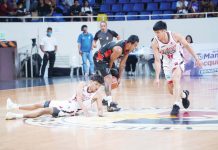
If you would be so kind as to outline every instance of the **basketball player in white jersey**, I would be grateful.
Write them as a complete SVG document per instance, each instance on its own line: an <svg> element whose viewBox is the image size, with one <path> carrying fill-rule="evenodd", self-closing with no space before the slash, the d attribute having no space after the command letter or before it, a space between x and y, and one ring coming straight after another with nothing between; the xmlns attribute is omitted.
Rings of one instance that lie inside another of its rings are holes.
<svg viewBox="0 0 218 150"><path fill-rule="evenodd" d="M195 53L183 36L179 35L181 34L170 32L172 31L167 31L167 27L166 23L162 21L158 21L153 27L153 31L154 31L156 36L155 37L152 43L152 48L154 52L155 60L155 66L156 76L155 83L158 87L159 85L159 78L161 67L160 58L160 54L162 55L163 61L163 67L165 75L165 77L168 82L168 89L170 93L171 94L172 94L175 100L171 113L171 115L178 115L180 108L180 103L182 99L183 108L187 109L189 107L190 103L188 99L189 93L189 91L185 90L181 90L180 80L181 80L182 73L184 70L184 62L182 54L182 49L181 45L183 45L193 57L195 59L197 67L202 67L202 62L200 61Z"/></svg>
<svg viewBox="0 0 218 150"><path fill-rule="evenodd" d="M8 120L24 118L35 118L44 115L49 114L53 116L53 117L74 116L78 111L82 111L83 112L85 116L89 116L89 112L88 111L91 107L92 103L95 102L97 103L98 112L98 116L101 117L103 116L102 97L104 92L100 91L100 87L104 82L104 78L98 75L94 75L89 83L85 83L81 82L78 87L75 95L72 99L60 101L55 100L42 102L42 103L26 105L21 105L13 103L9 98L7 101L7 110L11 110L15 109L20 110L24 110L31 111L31 112L24 114L20 114L9 112L6 115L6 119Z"/></svg>

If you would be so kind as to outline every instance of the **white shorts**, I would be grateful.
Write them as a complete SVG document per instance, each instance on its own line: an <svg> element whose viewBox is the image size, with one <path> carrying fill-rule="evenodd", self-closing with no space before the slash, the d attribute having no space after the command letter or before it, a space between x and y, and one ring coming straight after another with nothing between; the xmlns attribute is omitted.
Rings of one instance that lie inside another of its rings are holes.
<svg viewBox="0 0 218 150"><path fill-rule="evenodd" d="M75 113L80 110L81 110L81 109L77 101L73 100L65 100L61 101L60 99L60 101L56 100L51 100L53 101L46 101L44 104L44 108L49 107L49 108L53 108L53 112L52 116L55 117L62 116L66 116L71 115ZM85 100L87 101L83 101L83 103L88 109L91 108L91 100Z"/></svg>
<svg viewBox="0 0 218 150"><path fill-rule="evenodd" d="M184 72L185 66L185 65L184 61L179 61L181 62L176 62L172 63L165 65L167 64L163 64L163 68L166 80L169 82L172 82L172 78L173 70L178 67L181 67L179 68L183 71L181 72Z"/></svg>

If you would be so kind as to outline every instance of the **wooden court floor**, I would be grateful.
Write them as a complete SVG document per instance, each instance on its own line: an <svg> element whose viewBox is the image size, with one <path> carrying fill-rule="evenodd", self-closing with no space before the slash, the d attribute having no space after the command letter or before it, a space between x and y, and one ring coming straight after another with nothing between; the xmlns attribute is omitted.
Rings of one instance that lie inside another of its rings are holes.
<svg viewBox="0 0 218 150"><path fill-rule="evenodd" d="M182 130L164 131L139 131L121 130L123 131L96 129L86 129L78 127L74 128L49 128L29 125L20 120L7 121L4 119L6 112L5 106L6 104L6 99L9 97L16 102L21 104L32 103L52 99L66 99L72 96L78 83L62 83L53 85L16 89L0 91L0 150L40 150L44 149L49 150L62 150L66 149L85 150L162 150L218 150L218 131L192 131ZM153 81L154 80L142 77L138 77L135 79L123 79L119 88L113 91L113 94L122 108L147 108L151 107L158 108L170 108L173 103L172 99L168 94L165 86L166 84L164 80L161 80L161 85L159 89L153 86ZM191 105L189 109L201 109L205 108L212 109L217 109L216 95L218 95L218 77L213 77L195 78L185 77L182 81L184 89L188 89L191 93L190 95Z"/></svg>

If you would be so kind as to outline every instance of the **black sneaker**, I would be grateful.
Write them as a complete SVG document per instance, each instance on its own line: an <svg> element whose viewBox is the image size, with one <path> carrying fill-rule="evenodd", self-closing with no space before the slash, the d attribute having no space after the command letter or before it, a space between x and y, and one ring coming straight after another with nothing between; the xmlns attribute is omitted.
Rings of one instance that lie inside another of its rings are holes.
<svg viewBox="0 0 218 150"><path fill-rule="evenodd" d="M108 101L104 99L102 101L103 106L108 106ZM116 102L112 102L109 104L113 107L116 107L118 104Z"/></svg>
<svg viewBox="0 0 218 150"><path fill-rule="evenodd" d="M102 101L103 106L108 106L108 100L107 102L104 98Z"/></svg>
<svg viewBox="0 0 218 150"><path fill-rule="evenodd" d="M120 111L122 109L116 106L118 105L118 104L114 102L112 102L111 101L110 106L107 107L107 111L110 112Z"/></svg>
<svg viewBox="0 0 218 150"><path fill-rule="evenodd" d="M174 104L172 110L170 114L173 116L177 116L179 113L180 107L178 105Z"/></svg>
<svg viewBox="0 0 218 150"><path fill-rule="evenodd" d="M184 98L182 98L182 103L184 108L187 109L189 107L190 103L189 99L188 101L189 91L187 90L182 91L186 94L186 97Z"/></svg>

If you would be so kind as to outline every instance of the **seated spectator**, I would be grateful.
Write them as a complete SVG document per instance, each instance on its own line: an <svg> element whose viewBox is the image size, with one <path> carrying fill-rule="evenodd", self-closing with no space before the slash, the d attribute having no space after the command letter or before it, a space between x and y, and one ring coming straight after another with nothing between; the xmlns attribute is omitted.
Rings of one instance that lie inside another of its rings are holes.
<svg viewBox="0 0 218 150"><path fill-rule="evenodd" d="M44 11L45 6L44 8L45 5L44 0L39 0L37 8L38 12L38 16L45 16Z"/></svg>
<svg viewBox="0 0 218 150"><path fill-rule="evenodd" d="M176 6L177 10L177 14L187 14L188 12L188 1L184 0L179 0L178 2L177 0ZM181 15L179 16L175 16L175 18L186 18L186 15Z"/></svg>
<svg viewBox="0 0 218 150"><path fill-rule="evenodd" d="M53 10L51 1L46 1L46 4L44 0L39 0L38 7L37 8L38 12L38 16L51 16L53 14Z"/></svg>
<svg viewBox="0 0 218 150"><path fill-rule="evenodd" d="M3 0L0 4L0 16L8 16L10 11L9 4L8 6L7 0ZM6 18L0 18L0 21L3 22L8 21Z"/></svg>
<svg viewBox="0 0 218 150"><path fill-rule="evenodd" d="M88 0L84 0L86 1L83 1L83 7L81 8L81 12L82 16L92 16L93 12L93 10L91 6L89 4ZM83 18L84 21L91 21L92 19L92 17L87 17L89 18Z"/></svg>
<svg viewBox="0 0 218 150"><path fill-rule="evenodd" d="M29 14L30 13L26 11L25 0L19 0L17 4L17 15L20 16L25 16Z"/></svg>
<svg viewBox="0 0 218 150"><path fill-rule="evenodd" d="M61 4L65 7L65 8L70 9L70 7L74 4L74 0L62 0Z"/></svg>
<svg viewBox="0 0 218 150"><path fill-rule="evenodd" d="M188 6L189 13L198 13L200 9L199 8L199 2L196 0L191 0ZM192 14L193 15L188 15L188 18L196 18L200 16L196 14L194 14L194 15Z"/></svg>
<svg viewBox="0 0 218 150"><path fill-rule="evenodd" d="M125 71L127 72L127 76L134 76L135 75L136 65L138 61L138 59L136 55L131 53L130 53L126 62Z"/></svg>
<svg viewBox="0 0 218 150"><path fill-rule="evenodd" d="M45 16L52 16L55 8L56 8L56 0L46 0L44 1L45 5L44 6Z"/></svg>
<svg viewBox="0 0 218 150"><path fill-rule="evenodd" d="M190 76L197 76L201 75L199 73L199 68L195 66L194 60L188 51L184 48L183 49L183 55L185 63L185 68L184 72L190 74ZM186 41L190 44L194 43L193 42L193 40L191 36L191 35L187 35L186 37Z"/></svg>
<svg viewBox="0 0 218 150"><path fill-rule="evenodd" d="M70 16L81 16L81 8L79 4L79 2L80 1L76 0L74 1L74 5L72 5L72 7L70 9ZM72 18L71 22L72 21L81 21L81 18L77 17L76 18Z"/></svg>
<svg viewBox="0 0 218 150"><path fill-rule="evenodd" d="M148 59L148 63L149 71L150 76L155 76L155 70L153 65L154 63L154 59L155 61L154 57L154 53L152 48L150 45L150 50L149 51L150 55ZM153 37L151 40L151 44L154 39Z"/></svg>
<svg viewBox="0 0 218 150"><path fill-rule="evenodd" d="M200 11L203 12L215 12L216 11L215 6L213 2L213 0L202 0L200 3ZM211 14L208 15L211 16L215 16L217 15Z"/></svg>
<svg viewBox="0 0 218 150"><path fill-rule="evenodd" d="M57 7L61 8L63 12L63 15L68 16L69 16L70 9L74 3L74 0L60 0L60 1ZM69 21L70 21L68 18L66 19Z"/></svg>
<svg viewBox="0 0 218 150"><path fill-rule="evenodd" d="M55 18L52 18L54 22L64 22L65 21L63 17L62 18L63 14L62 8L61 10L58 6L56 9L55 7L55 10L52 16L55 16Z"/></svg>

